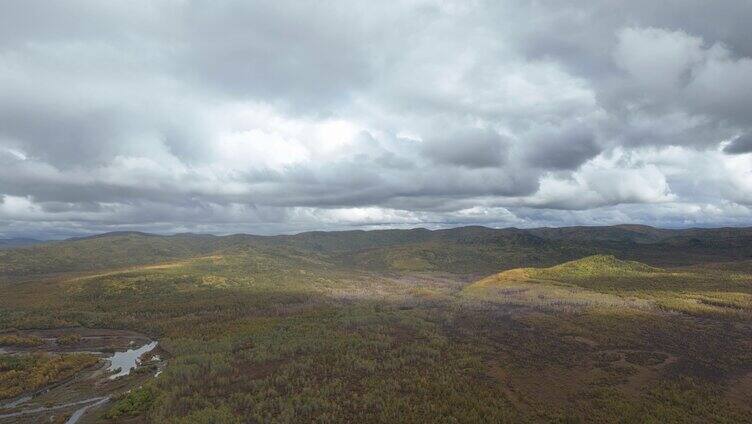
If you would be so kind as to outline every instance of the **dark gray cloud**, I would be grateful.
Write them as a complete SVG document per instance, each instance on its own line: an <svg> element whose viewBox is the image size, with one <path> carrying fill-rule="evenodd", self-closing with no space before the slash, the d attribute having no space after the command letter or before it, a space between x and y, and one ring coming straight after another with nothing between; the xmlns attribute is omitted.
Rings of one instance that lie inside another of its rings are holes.
<svg viewBox="0 0 752 424"><path fill-rule="evenodd" d="M570 129L544 132L528 142L526 158L529 164L538 167L557 170L568 169L575 169L588 160L596 156L601 150L595 140L595 135L589 130L585 128L574 128Z"/></svg>
<svg viewBox="0 0 752 424"><path fill-rule="evenodd" d="M752 153L752 133L749 133L742 135L735 138L727 145L723 149L724 152L730 154L737 154Z"/></svg>
<svg viewBox="0 0 752 424"><path fill-rule="evenodd" d="M317 3L220 0L105 2L91 0L33 1L3 2L0 31L0 235L57 235L118 229L270 233L309 229L478 223L519 226L637 222L672 226L752 223L752 194L750 129L752 125L752 36L748 30L752 4L741 0L719 0L710 7L703 0L639 1L476 1L403 0L382 5L360 0Z"/></svg>
<svg viewBox="0 0 752 424"><path fill-rule="evenodd" d="M440 136L424 141L423 152L426 156L437 163L461 166L470 168L499 167L503 165L506 160L507 148L507 141L493 130L467 129L462 132Z"/></svg>

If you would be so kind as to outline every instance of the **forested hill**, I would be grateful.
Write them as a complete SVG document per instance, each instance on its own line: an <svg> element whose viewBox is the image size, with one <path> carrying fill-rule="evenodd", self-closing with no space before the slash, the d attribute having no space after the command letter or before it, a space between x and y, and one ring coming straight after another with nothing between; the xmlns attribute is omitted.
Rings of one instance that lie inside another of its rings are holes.
<svg viewBox="0 0 752 424"><path fill-rule="evenodd" d="M0 277L11 277L39 275L63 272L84 272L149 264L216 254L262 255L275 258L308 258L330 266L379 271L436 271L475 274L490 273L521 266L548 266L594 254L615 254L622 258L637 260L654 265L678 265L752 259L752 228L685 229L673 230L633 225L520 229L497 229L475 226L431 231L426 229L324 232L308 232L295 235L259 236L241 234L224 236L181 234L165 236L134 232L112 233L0 250Z"/></svg>

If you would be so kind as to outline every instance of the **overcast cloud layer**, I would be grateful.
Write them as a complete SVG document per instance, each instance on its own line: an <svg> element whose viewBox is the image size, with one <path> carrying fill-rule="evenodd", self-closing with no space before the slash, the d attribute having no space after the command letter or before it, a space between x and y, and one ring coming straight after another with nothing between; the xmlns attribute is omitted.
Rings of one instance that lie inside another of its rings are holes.
<svg viewBox="0 0 752 424"><path fill-rule="evenodd" d="M113 2L94 0L5 0L0 7L0 236L59 237L112 230L273 233L326 229L463 225L515 226L638 223L672 227L752 224L752 2L745 0L516 1L277 1L271 2L182 0Z"/></svg>

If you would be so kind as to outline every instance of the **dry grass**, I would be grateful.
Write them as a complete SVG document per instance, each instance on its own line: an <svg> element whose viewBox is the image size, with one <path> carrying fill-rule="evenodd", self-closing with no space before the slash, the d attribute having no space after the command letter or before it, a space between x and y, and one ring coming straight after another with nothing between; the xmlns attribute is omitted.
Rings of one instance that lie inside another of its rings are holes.
<svg viewBox="0 0 752 424"><path fill-rule="evenodd" d="M654 307L653 303L643 299L621 297L613 294L601 293L581 288L577 286L550 280L544 280L530 277L535 272L530 269L514 269L481 280L467 287L462 293L466 298L503 304L532 307L560 311L574 311L586 308L602 307L647 309Z"/></svg>

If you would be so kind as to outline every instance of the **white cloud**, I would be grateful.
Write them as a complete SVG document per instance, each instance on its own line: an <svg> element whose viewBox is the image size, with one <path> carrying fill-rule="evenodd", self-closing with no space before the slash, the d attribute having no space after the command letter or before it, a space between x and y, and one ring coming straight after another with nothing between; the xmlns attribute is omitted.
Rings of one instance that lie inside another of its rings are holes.
<svg viewBox="0 0 752 424"><path fill-rule="evenodd" d="M676 197L671 191L665 175L654 164L626 164L616 165L625 159L618 153L609 158L601 156L587 163L580 169L572 174L570 178L564 179L554 174L549 174L542 179L540 190L528 200L521 202L531 206L568 209L587 209L596 207L617 205L625 203L651 204L674 201Z"/></svg>

